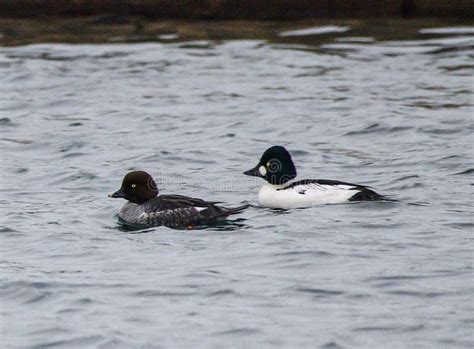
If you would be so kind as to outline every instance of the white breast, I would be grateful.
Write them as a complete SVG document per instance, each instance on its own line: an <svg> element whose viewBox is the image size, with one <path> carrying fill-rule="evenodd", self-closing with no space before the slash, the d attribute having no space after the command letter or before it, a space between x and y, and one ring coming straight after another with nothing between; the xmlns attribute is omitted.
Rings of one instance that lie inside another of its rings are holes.
<svg viewBox="0 0 474 349"><path fill-rule="evenodd" d="M301 208L314 206L324 204L334 204L347 202L353 195L357 193L357 190L349 190L354 188L353 186L345 185L323 185L314 183L310 184L300 185L287 189L276 190L279 188L267 183L265 183L259 192L258 197L259 204L264 207L279 208Z"/></svg>
<svg viewBox="0 0 474 349"><path fill-rule="evenodd" d="M147 214L145 213L142 205L138 205L133 203L127 202L122 207L118 215L123 220L129 223L136 224L141 224L147 218Z"/></svg>

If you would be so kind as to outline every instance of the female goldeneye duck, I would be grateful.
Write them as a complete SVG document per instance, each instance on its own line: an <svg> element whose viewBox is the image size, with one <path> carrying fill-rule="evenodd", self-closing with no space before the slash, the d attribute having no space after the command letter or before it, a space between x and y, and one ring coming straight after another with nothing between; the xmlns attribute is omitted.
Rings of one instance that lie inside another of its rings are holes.
<svg viewBox="0 0 474 349"><path fill-rule="evenodd" d="M321 204L331 204L342 203L352 201L366 201L383 200L386 198L368 188L367 186L332 180L310 179L294 181L297 174L295 166L289 153L283 146L273 146L265 151L262 156L259 163L252 169L243 173L246 175L260 177L267 181L260 190L258 196L258 201L261 206L273 208L300 208L309 207Z"/></svg>
<svg viewBox="0 0 474 349"><path fill-rule="evenodd" d="M228 208L217 206L217 202L210 202L195 198L178 195L158 195L158 190L154 180L147 172L141 171L134 171L125 175L120 189L108 197L115 198L123 198L129 201L121 208L119 215L120 219L131 225L147 227L158 226L166 226L172 228L187 228L214 223L219 220L227 218L230 215L239 213L249 206L248 205L234 208Z"/></svg>

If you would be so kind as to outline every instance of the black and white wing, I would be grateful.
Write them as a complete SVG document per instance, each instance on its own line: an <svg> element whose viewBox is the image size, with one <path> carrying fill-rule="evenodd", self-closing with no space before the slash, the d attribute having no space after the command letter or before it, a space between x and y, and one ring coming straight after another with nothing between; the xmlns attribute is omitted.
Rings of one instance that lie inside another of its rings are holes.
<svg viewBox="0 0 474 349"><path fill-rule="evenodd" d="M378 194L366 186L362 185L334 180L314 179L308 179L306 180L296 181L280 190L288 190L288 189L296 191L299 195L304 195L331 196L335 197L339 196L343 197L347 196L347 201L366 201L383 200L384 198L382 195Z"/></svg>
<svg viewBox="0 0 474 349"><path fill-rule="evenodd" d="M220 219L240 212L247 207L245 206L234 208L228 208L217 206L215 202L211 202L200 199L178 195L160 195L160 196L147 202L145 207L145 211L140 218L141 223L150 226L159 226L163 225L173 228L177 228L208 224Z"/></svg>

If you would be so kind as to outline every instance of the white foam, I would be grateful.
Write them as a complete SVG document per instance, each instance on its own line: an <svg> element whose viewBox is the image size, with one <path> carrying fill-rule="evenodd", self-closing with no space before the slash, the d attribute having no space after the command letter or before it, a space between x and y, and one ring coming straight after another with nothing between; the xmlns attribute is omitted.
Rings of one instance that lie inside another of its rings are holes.
<svg viewBox="0 0 474 349"><path fill-rule="evenodd" d="M424 34L474 34L474 27L470 26L465 26L467 27L451 27L435 28L431 28L423 29L419 30L419 33Z"/></svg>
<svg viewBox="0 0 474 349"><path fill-rule="evenodd" d="M318 35L332 33L340 33L345 32L350 30L350 27L346 26L319 26L321 27L316 27L298 30L281 32L279 35L280 37L301 36L314 35Z"/></svg>
<svg viewBox="0 0 474 349"><path fill-rule="evenodd" d="M158 38L162 40L175 40L179 38L179 35L177 34L160 34L162 35L158 35Z"/></svg>

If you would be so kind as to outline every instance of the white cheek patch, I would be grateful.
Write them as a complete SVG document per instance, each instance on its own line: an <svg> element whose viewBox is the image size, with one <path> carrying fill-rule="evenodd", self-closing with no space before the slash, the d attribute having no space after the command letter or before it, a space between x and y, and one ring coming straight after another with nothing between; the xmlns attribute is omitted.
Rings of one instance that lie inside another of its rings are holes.
<svg viewBox="0 0 474 349"><path fill-rule="evenodd" d="M204 210L208 208L206 207L194 207L194 209L195 209L199 212Z"/></svg>
<svg viewBox="0 0 474 349"><path fill-rule="evenodd" d="M267 172L266 168L264 166L260 166L259 168L259 172L261 176L265 176Z"/></svg>

